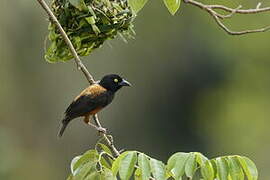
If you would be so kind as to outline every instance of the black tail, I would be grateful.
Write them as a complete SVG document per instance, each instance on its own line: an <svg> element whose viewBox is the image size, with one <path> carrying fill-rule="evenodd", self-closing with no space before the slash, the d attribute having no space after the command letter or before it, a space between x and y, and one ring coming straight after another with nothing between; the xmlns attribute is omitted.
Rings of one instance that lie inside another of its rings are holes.
<svg viewBox="0 0 270 180"><path fill-rule="evenodd" d="M59 139L61 137L62 137L63 134L66 128L70 121L70 118L69 117L65 117L61 122L58 134Z"/></svg>

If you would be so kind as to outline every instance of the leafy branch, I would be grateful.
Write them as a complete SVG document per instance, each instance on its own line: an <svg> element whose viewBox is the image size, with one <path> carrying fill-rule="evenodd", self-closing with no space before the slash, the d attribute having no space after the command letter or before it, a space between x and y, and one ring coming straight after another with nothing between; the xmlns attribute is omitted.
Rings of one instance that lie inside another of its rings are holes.
<svg viewBox="0 0 270 180"><path fill-rule="evenodd" d="M247 157L235 155L231 156L225 156L212 159L209 159L200 153L196 152L185 153L179 152L172 155L168 160L166 164L143 153L136 151L127 151L123 153L117 158L113 158L112 153L110 152L108 147L101 143L98 143L95 149L87 151L87 152L80 156L75 157L72 161L71 166L71 173L67 180L85 180L83 179L92 180L114 180L119 179L124 180L128 180L132 177L136 180L165 180L172 179L177 180L185 178L190 179L196 179L201 178L205 180L213 180L217 179L222 180L243 180L247 177L247 180L256 180L258 177L258 173L255 164L249 159Z"/></svg>
<svg viewBox="0 0 270 180"><path fill-rule="evenodd" d="M215 5L208 5L195 0L183 0L184 3L197 7L205 11L213 17L218 26L227 32L228 34L233 35L242 35L250 33L264 32L269 30L270 29L270 25L266 26L262 28L253 29L249 29L240 31L234 31L227 27L222 21L224 19L228 19L233 17L233 15L238 14L256 14L266 12L270 12L270 7L265 7L263 8L261 7L262 3L258 3L256 7L252 9L242 9L242 5L240 5L236 8L232 8L221 5L213 4ZM164 3L167 8L172 15L173 15L179 10L181 2L181 0L163 0ZM142 9L148 0L129 0L131 8L137 13ZM224 14L218 13L218 9L226 13Z"/></svg>
<svg viewBox="0 0 270 180"><path fill-rule="evenodd" d="M79 56L87 56L94 50L102 46L105 41L109 39L113 39L119 35L124 41L127 38L132 38L135 33L134 31L132 22L136 15L131 10L127 1L123 0L111 1L113 0L67 0L63 1L57 0L52 0L51 7L53 13L60 23L73 45L76 51ZM69 49L66 48L66 43L59 32L59 27L54 23L50 23L48 28L49 32L48 38L51 42L46 51L45 58L48 62L66 61L72 59L74 55L70 53Z"/></svg>

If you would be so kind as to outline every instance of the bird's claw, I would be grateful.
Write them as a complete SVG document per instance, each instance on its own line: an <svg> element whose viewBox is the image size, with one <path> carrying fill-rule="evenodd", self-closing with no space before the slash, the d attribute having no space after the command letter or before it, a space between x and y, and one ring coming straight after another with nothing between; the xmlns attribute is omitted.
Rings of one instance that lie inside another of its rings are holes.
<svg viewBox="0 0 270 180"><path fill-rule="evenodd" d="M100 133L106 134L107 133L107 129L102 127L97 127L97 131Z"/></svg>

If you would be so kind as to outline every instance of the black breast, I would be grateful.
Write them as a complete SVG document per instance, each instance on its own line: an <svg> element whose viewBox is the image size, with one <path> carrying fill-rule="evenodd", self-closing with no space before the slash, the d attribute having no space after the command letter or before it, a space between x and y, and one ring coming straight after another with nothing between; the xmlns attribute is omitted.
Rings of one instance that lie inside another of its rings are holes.
<svg viewBox="0 0 270 180"><path fill-rule="evenodd" d="M106 101L103 107L104 107L108 105L112 102L113 99L115 94L113 92L107 91L106 94L107 98L106 96Z"/></svg>

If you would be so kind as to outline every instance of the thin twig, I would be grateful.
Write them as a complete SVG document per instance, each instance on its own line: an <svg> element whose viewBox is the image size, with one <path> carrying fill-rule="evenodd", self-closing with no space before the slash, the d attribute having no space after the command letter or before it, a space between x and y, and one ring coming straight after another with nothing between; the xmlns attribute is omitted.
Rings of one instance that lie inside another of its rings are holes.
<svg viewBox="0 0 270 180"><path fill-rule="evenodd" d="M51 21L51 22L55 24L59 30L62 37L69 48L73 56L78 69L82 71L84 75L90 84L91 85L95 83L95 81L93 77L89 72L85 66L80 59L72 43L68 37L66 33L57 19L49 7L44 0L37 0L44 10L45 10L49 17ZM116 148L113 143L113 139L108 135L106 133L102 133L101 131L101 137L102 135L108 145L111 149L116 157L118 157L120 154L118 150ZM98 127L103 128L100 123L96 114L93 118Z"/></svg>
<svg viewBox="0 0 270 180"><path fill-rule="evenodd" d="M257 7L254 9L239 9L235 11L237 12L235 13L242 14L254 14L259 13L266 12L270 11L270 7L260 8L261 4L258 5L260 5L258 9ZM223 10L228 12L232 12L236 10L235 9L231 8L221 5L205 5L208 7L212 9L218 9Z"/></svg>
<svg viewBox="0 0 270 180"><path fill-rule="evenodd" d="M117 157L121 154L120 153L116 148L114 145L113 138L111 135L107 135L104 133L102 133L103 138L104 138L108 145L111 149L113 152L116 158ZM97 114L96 113L93 117L94 120L97 125L97 126L102 128L102 126L99 121L98 118Z"/></svg>
<svg viewBox="0 0 270 180"><path fill-rule="evenodd" d="M236 12L237 10L242 8L242 5L239 5L235 10L234 8L234 12L233 10L230 14L226 15L222 15L217 13L218 17L220 17L222 19L229 18L233 16Z"/></svg>
<svg viewBox="0 0 270 180"><path fill-rule="evenodd" d="M253 14L257 13L270 12L270 7L260 8L261 4L262 3L258 3L257 7L254 9L240 9L243 7L240 5L236 8L231 8L221 5L207 5L202 3L195 0L183 0L185 3L190 4L204 10L213 17L218 26L227 32L228 34L233 35L241 35L251 33L264 32L270 30L270 25L266 26L262 28L253 29L249 29L241 31L234 31L228 28L222 21L222 19L230 18L235 14ZM222 10L228 13L230 13L226 15L223 15L217 12L216 10Z"/></svg>

